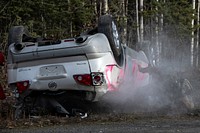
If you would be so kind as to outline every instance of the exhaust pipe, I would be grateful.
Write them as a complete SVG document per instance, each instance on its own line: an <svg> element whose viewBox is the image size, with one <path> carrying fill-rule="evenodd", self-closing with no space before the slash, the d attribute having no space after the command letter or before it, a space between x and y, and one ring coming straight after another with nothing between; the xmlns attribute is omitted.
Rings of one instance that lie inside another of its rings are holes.
<svg viewBox="0 0 200 133"><path fill-rule="evenodd" d="M14 44L15 49L18 50L22 50L25 46L25 44L17 43L18 44Z"/></svg>

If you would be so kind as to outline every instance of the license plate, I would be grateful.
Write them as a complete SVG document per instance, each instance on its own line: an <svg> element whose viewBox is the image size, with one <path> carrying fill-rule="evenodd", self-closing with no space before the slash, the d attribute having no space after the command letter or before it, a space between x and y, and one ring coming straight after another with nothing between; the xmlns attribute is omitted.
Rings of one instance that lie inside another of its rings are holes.
<svg viewBox="0 0 200 133"><path fill-rule="evenodd" d="M66 71L64 67L65 66L59 65L56 65L52 66L45 66L40 68L40 76L44 77L55 76L61 75L66 73Z"/></svg>

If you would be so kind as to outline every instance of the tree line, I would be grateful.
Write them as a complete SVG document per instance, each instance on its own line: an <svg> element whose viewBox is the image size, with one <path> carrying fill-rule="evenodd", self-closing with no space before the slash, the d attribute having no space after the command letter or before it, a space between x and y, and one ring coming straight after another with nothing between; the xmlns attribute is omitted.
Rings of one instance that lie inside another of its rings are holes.
<svg viewBox="0 0 200 133"><path fill-rule="evenodd" d="M123 43L133 48L146 48L154 60L154 64L159 66L163 58L170 60L174 58L182 59L186 60L183 65L189 65L193 67L199 67L199 14L200 0L25 0L0 0L0 36L1 50L6 51L6 47L8 32L11 27L17 25L25 25L33 36L37 36L48 37L53 36L59 39L69 37L73 37L88 29L94 28L97 24L99 15L108 14L112 14L118 24L120 33L123 40ZM185 51L183 54L178 51Z"/></svg>

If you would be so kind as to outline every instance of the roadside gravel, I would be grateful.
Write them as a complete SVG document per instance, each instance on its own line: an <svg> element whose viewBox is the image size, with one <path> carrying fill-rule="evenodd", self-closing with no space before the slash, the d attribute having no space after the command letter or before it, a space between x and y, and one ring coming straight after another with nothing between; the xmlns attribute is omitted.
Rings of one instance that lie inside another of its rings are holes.
<svg viewBox="0 0 200 133"><path fill-rule="evenodd" d="M3 133L130 133L134 132L141 133L162 133L160 132L167 133L178 133L176 132L185 133L198 133L200 130L200 117L196 115L196 116L183 115L163 116L159 115L133 114L111 114L103 115L105 114L102 114L98 115L94 115L85 119L75 118L60 118L60 121L54 122L56 121L55 119L53 124L53 120L49 120L49 124L45 124L45 119L43 119L43 123L40 123L40 125L34 124L34 121L41 121L41 119L39 120L32 120L32 124L28 125L28 124L20 127L16 127L11 129L1 129L0 132ZM47 118L46 121L47 123Z"/></svg>

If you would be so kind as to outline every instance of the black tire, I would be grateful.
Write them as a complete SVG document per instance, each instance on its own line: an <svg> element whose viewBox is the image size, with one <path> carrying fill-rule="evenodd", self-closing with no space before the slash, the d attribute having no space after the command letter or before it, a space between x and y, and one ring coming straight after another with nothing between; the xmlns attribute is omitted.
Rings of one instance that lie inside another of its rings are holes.
<svg viewBox="0 0 200 133"><path fill-rule="evenodd" d="M122 49L121 42L117 28L117 27L111 15L102 15L104 16L100 16L98 24L98 33L102 33L105 34L108 39L109 42L115 58L118 64L119 62L119 60Z"/></svg>
<svg viewBox="0 0 200 133"><path fill-rule="evenodd" d="M23 26L16 26L12 27L9 31L8 40L8 46L13 43L20 44L21 43L28 38L30 38L30 35L27 29Z"/></svg>

